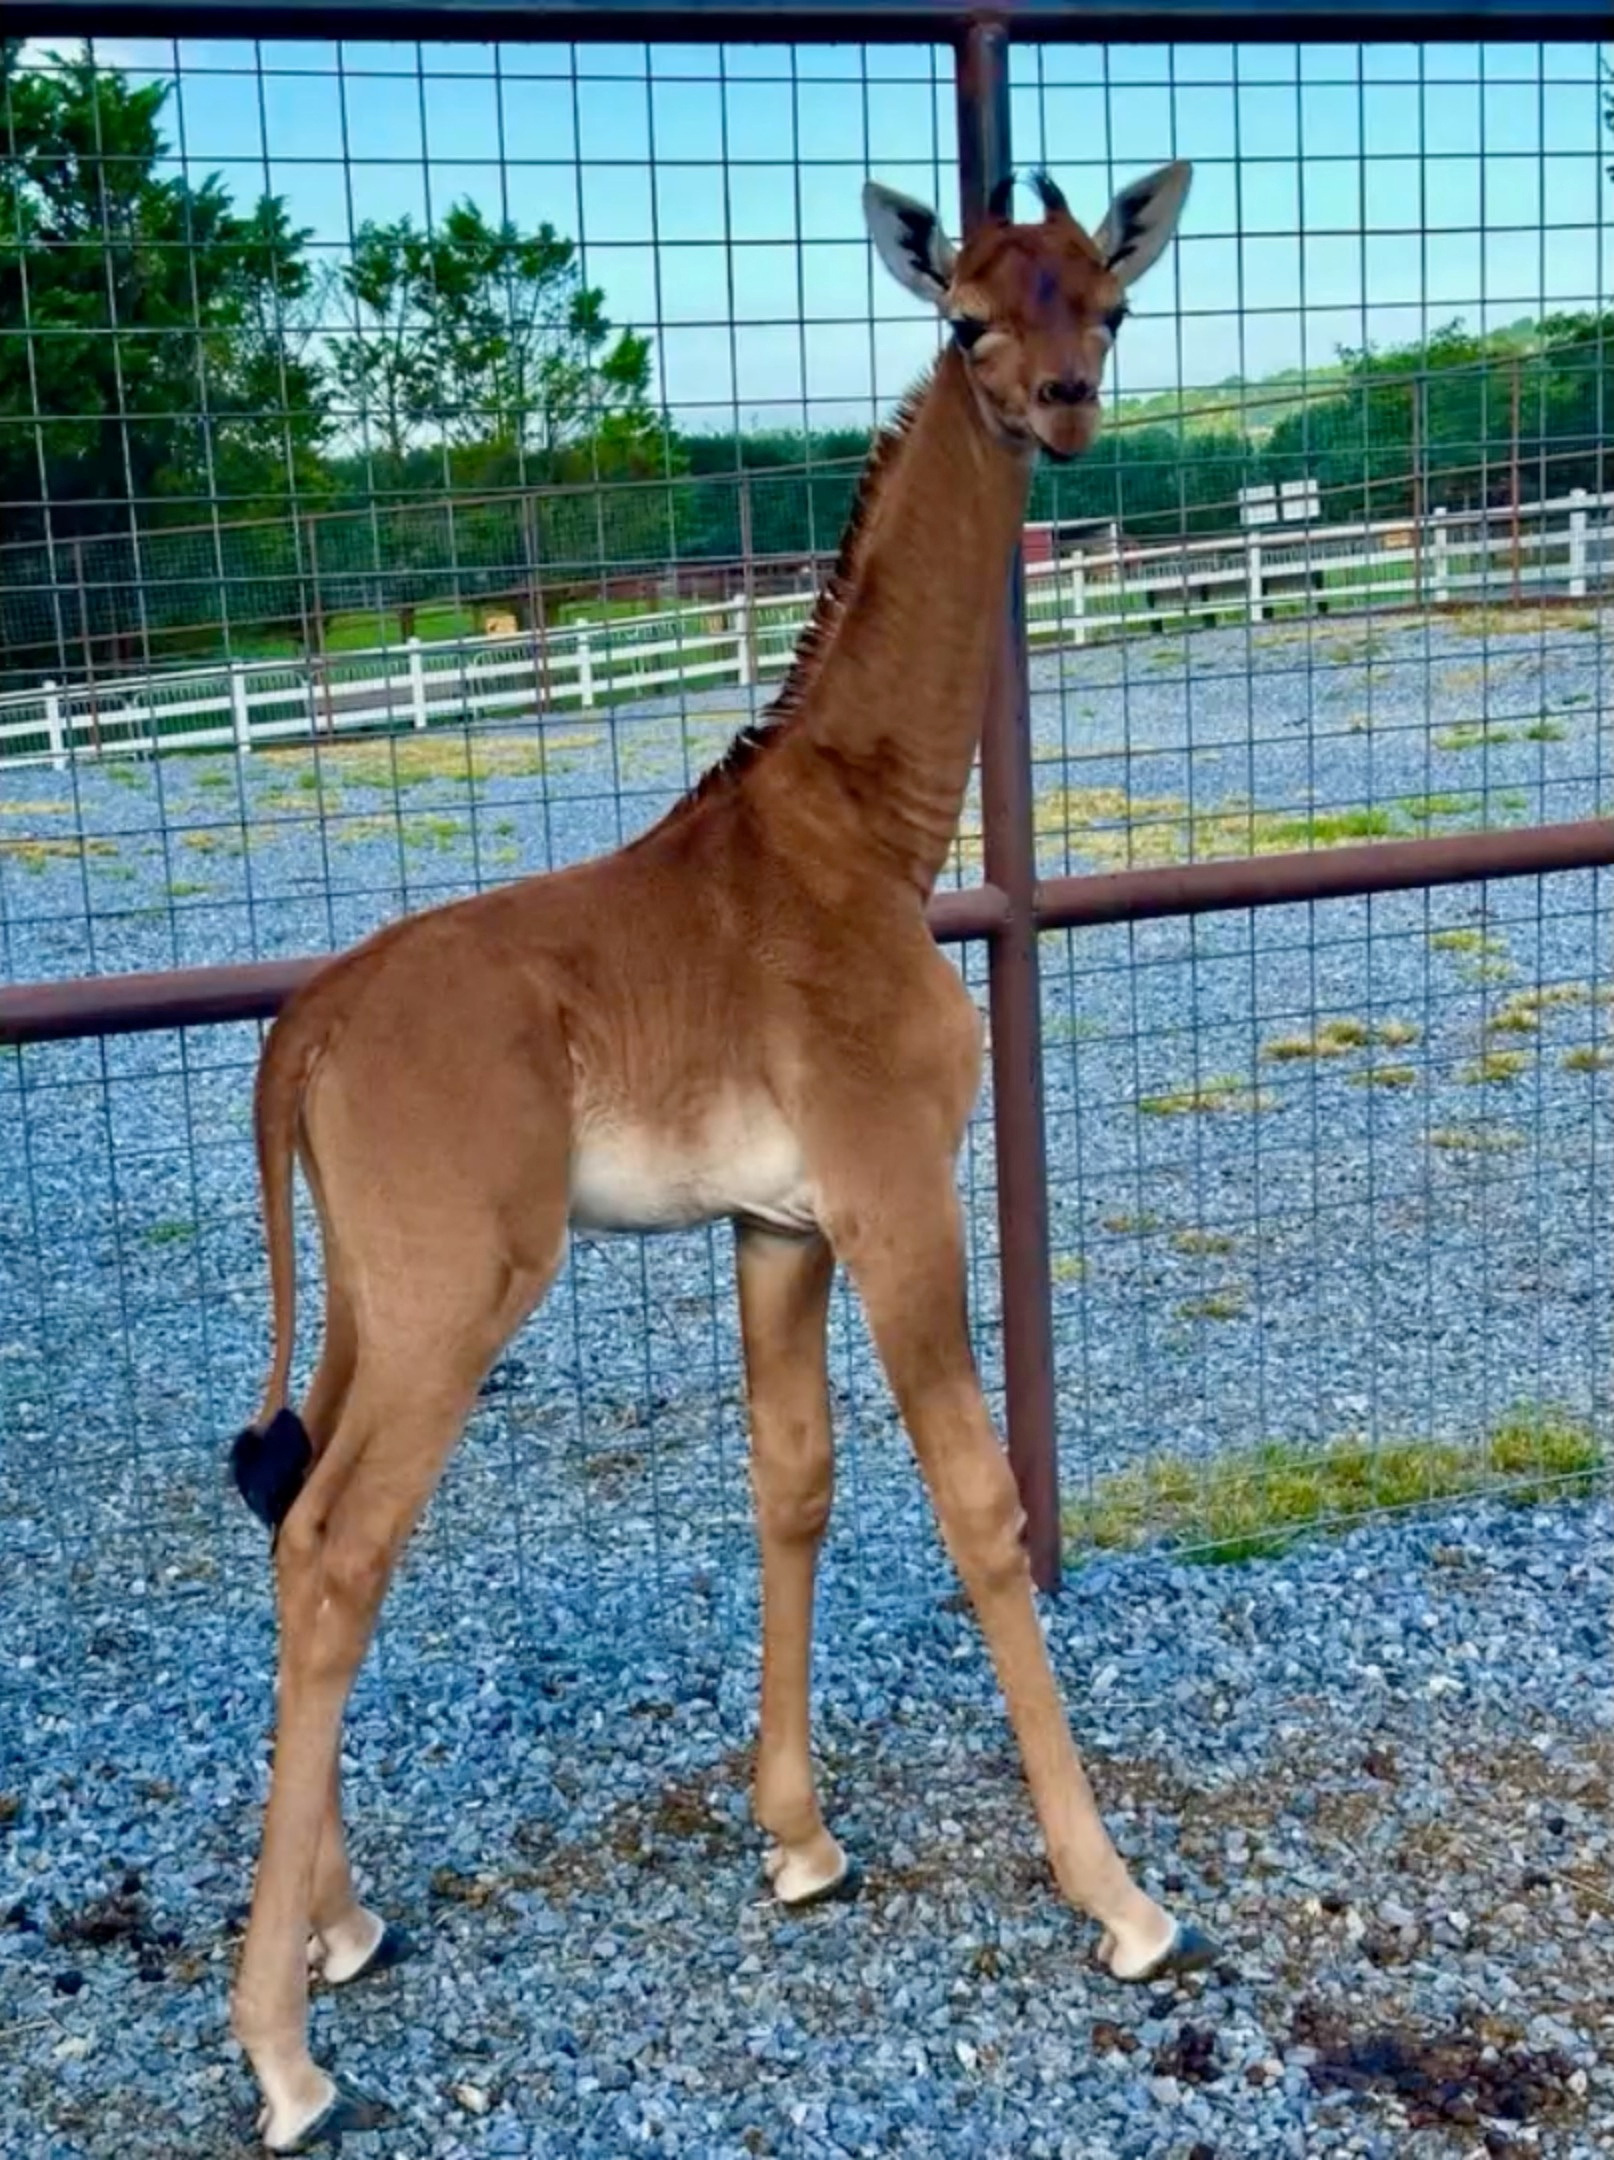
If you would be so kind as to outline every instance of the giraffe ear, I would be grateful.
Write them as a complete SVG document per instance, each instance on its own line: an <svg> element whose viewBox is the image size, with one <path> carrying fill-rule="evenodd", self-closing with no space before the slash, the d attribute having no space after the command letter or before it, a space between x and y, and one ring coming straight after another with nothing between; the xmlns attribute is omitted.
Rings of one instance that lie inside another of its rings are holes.
<svg viewBox="0 0 1614 2160"><path fill-rule="evenodd" d="M1130 284L1152 265L1173 237L1188 193L1192 169L1189 163L1178 159L1120 191L1093 238L1108 268L1123 287Z"/></svg>
<svg viewBox="0 0 1614 2160"><path fill-rule="evenodd" d="M938 308L943 304L952 276L957 253L942 228L935 212L917 201L870 179L863 188L864 215L870 236L886 268L905 287Z"/></svg>

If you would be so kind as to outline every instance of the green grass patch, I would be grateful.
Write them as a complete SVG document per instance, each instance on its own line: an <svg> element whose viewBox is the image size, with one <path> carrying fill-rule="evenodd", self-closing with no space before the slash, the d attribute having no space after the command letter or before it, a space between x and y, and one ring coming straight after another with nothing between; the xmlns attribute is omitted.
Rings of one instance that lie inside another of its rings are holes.
<svg viewBox="0 0 1614 2160"><path fill-rule="evenodd" d="M312 763L306 750L262 752L266 768L287 775L284 785L313 793L332 782L387 791L435 783L474 783L494 778L541 776L561 752L596 748L604 738L599 728L543 734L470 736L449 730L386 738L378 742L335 743L322 747Z"/></svg>
<svg viewBox="0 0 1614 2160"><path fill-rule="evenodd" d="M1528 1054L1518 1050L1490 1050L1461 1069L1457 1077L1461 1085L1482 1085L1496 1083L1510 1083L1523 1075L1530 1062Z"/></svg>
<svg viewBox="0 0 1614 2160"><path fill-rule="evenodd" d="M1241 1285L1232 1284L1195 1298L1180 1301L1175 1308L1177 1317L1189 1321L1228 1322L1247 1317L1249 1310L1247 1294Z"/></svg>
<svg viewBox="0 0 1614 2160"><path fill-rule="evenodd" d="M1511 609L1498 604L1455 610L1447 619L1449 627L1458 634L1490 638L1504 635L1525 636L1548 630L1595 632L1598 627L1598 615L1591 610L1564 605Z"/></svg>
<svg viewBox="0 0 1614 2160"><path fill-rule="evenodd" d="M1232 1075L1206 1079L1195 1087L1140 1098L1138 1108L1145 1115L1160 1117L1243 1111L1261 1111L1275 1106L1276 1098L1266 1092L1252 1088Z"/></svg>
<svg viewBox="0 0 1614 2160"><path fill-rule="evenodd" d="M1065 1532L1075 1543L1109 1550L1136 1549L1169 1539L1196 1560L1227 1562L1280 1555L1301 1538L1385 1510L1455 1504L1492 1496L1520 1505L1589 1493L1606 1469L1605 1453L1590 1426L1557 1413L1522 1411L1477 1441L1389 1440L1376 1445L1352 1434L1317 1448L1279 1441L1226 1453L1200 1464L1177 1456L1164 1456L1099 1480L1090 1495L1064 1509Z"/></svg>
<svg viewBox="0 0 1614 2160"><path fill-rule="evenodd" d="M1138 1214L1116 1212L1105 1215L1100 1220L1100 1228L1113 1235L1149 1235L1161 1229L1161 1220L1158 1215L1146 1211Z"/></svg>
<svg viewBox="0 0 1614 2160"><path fill-rule="evenodd" d="M163 1219L148 1226L143 1234L143 1240L149 1246L159 1249L193 1240L197 1233L197 1225L192 1219Z"/></svg>
<svg viewBox="0 0 1614 2160"><path fill-rule="evenodd" d="M1051 1270L1054 1281L1064 1283L1081 1281L1087 1276L1088 1264L1084 1258L1074 1254L1063 1253L1053 1256Z"/></svg>
<svg viewBox="0 0 1614 2160"><path fill-rule="evenodd" d="M1431 740L1435 748L1453 752L1464 752L1480 748L1503 746L1521 739L1517 730L1495 722L1459 723L1453 727L1435 732Z"/></svg>
<svg viewBox="0 0 1614 2160"><path fill-rule="evenodd" d="M437 815L416 815L402 820L400 828L405 845L447 853L467 843L470 836L467 821L457 817Z"/></svg>
<svg viewBox="0 0 1614 2160"><path fill-rule="evenodd" d="M180 879L171 882L168 887L169 898L179 900L202 896L210 892L212 888L204 882Z"/></svg>
<svg viewBox="0 0 1614 2160"><path fill-rule="evenodd" d="M1400 806L1415 823L1425 824L1445 819L1467 818L1483 813L1484 797L1447 794L1400 797Z"/></svg>
<svg viewBox="0 0 1614 2160"><path fill-rule="evenodd" d="M1522 740L1553 742L1567 739L1569 731L1561 725L1543 718L1522 730Z"/></svg>
<svg viewBox="0 0 1614 2160"><path fill-rule="evenodd" d="M1262 1047L1261 1056L1277 1062L1337 1059L1376 1045L1387 1047L1401 1046L1417 1040L1419 1031L1411 1022L1395 1021L1371 1024L1353 1016L1340 1016L1324 1022L1311 1034L1276 1038Z"/></svg>
<svg viewBox="0 0 1614 2160"><path fill-rule="evenodd" d="M80 863L91 858L111 858L118 854L117 844L110 839L99 837L49 837L37 836L15 837L0 836L0 859L13 863L31 875L42 875L54 864L60 862Z"/></svg>
<svg viewBox="0 0 1614 2160"><path fill-rule="evenodd" d="M1507 941L1475 928L1455 927L1433 933L1429 941L1433 949L1464 954L1508 955L1510 951Z"/></svg>
<svg viewBox="0 0 1614 2160"><path fill-rule="evenodd" d="M1526 1136L1515 1128L1491 1125L1474 1126L1447 1126L1433 1129L1428 1137L1431 1146L1460 1158L1513 1152L1526 1146Z"/></svg>
<svg viewBox="0 0 1614 2160"><path fill-rule="evenodd" d="M1564 1070L1576 1073L1595 1072L1614 1068L1614 1046L1585 1044L1573 1047L1563 1054L1561 1063Z"/></svg>
<svg viewBox="0 0 1614 2160"><path fill-rule="evenodd" d="M1182 1254L1194 1256L1205 1255L1227 1256L1233 1253L1236 1247L1236 1239L1230 1234L1189 1227L1174 1233L1170 1241L1173 1249Z"/></svg>
<svg viewBox="0 0 1614 2160"><path fill-rule="evenodd" d="M1350 1075L1348 1084L1360 1087L1375 1087L1391 1089L1405 1089L1416 1085L1418 1077L1417 1068L1400 1062L1368 1067Z"/></svg>

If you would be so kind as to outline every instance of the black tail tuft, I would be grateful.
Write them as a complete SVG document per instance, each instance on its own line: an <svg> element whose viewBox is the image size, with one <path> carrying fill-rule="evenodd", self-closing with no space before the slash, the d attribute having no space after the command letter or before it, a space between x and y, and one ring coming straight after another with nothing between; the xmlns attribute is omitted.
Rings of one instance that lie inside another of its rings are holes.
<svg viewBox="0 0 1614 2160"><path fill-rule="evenodd" d="M288 1408L280 1408L262 1431L255 1426L244 1429L233 1442L231 1461L235 1484L252 1512L272 1530L278 1530L302 1488L313 1459L313 1449L301 1419Z"/></svg>

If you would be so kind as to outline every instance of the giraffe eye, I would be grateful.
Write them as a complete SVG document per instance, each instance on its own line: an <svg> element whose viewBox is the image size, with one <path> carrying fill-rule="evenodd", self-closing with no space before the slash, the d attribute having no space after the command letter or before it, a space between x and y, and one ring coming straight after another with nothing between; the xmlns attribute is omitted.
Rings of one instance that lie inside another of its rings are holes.
<svg viewBox="0 0 1614 2160"><path fill-rule="evenodd" d="M1110 311L1103 319L1103 326L1113 340L1129 313L1125 305L1120 305Z"/></svg>
<svg viewBox="0 0 1614 2160"><path fill-rule="evenodd" d="M956 316L950 319L955 342L966 352L970 351L986 333L990 326L987 320L970 316Z"/></svg>

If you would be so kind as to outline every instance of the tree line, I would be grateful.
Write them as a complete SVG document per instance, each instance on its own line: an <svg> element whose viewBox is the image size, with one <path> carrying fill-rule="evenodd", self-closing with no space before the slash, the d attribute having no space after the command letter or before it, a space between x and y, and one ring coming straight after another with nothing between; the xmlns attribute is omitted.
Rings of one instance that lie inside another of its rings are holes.
<svg viewBox="0 0 1614 2160"><path fill-rule="evenodd" d="M869 438L859 429L719 435L679 430L654 402L651 340L612 321L571 240L546 223L528 231L462 200L424 230L407 217L362 224L340 264L326 265L275 194L241 208L218 179L174 174L160 120L167 90L76 59L31 69L14 38L0 47L0 517L0 642L12 666L70 645L213 630L307 623L311 583L318 608L407 608L451 590L467 599L678 563L821 559L835 548ZM1038 470L1032 516L1115 523L1137 540L1236 531L1241 488L1306 477L1319 484L1324 518L1341 521L1538 498L1611 485L1614 314L1587 312L1488 337L1451 322L1414 347L1342 353L1324 393L1228 385L1222 407L1172 418L1123 411L1078 465Z"/></svg>

